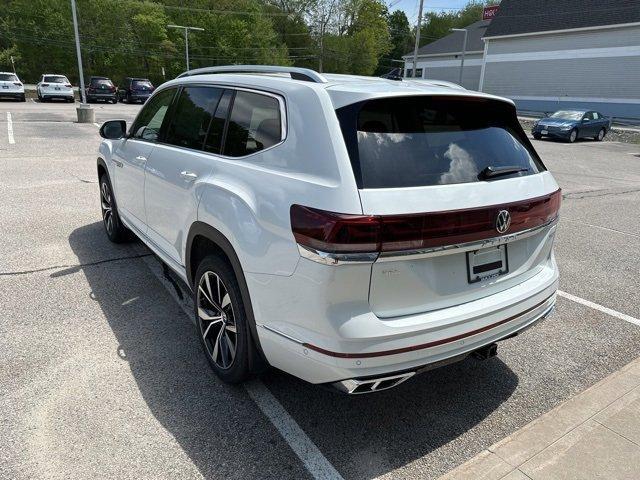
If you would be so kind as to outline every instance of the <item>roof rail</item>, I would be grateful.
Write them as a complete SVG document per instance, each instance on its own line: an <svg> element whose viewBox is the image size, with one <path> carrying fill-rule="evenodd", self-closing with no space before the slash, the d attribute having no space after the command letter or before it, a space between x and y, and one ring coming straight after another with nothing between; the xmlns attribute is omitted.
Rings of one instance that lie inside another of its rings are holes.
<svg viewBox="0 0 640 480"><path fill-rule="evenodd" d="M316 71L310 69L294 67L259 65L229 65L227 66L205 67L187 71L177 76L180 78L197 75L212 74L235 73L289 73L292 79L319 83L328 83L327 79Z"/></svg>

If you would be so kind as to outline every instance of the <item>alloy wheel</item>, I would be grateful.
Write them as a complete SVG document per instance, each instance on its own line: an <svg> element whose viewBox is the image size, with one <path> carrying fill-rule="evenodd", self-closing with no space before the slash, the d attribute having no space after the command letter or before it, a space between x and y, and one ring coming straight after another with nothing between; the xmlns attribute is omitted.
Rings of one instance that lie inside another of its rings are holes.
<svg viewBox="0 0 640 480"><path fill-rule="evenodd" d="M113 215L112 198L111 194L110 189L106 181L101 182L101 207L104 225L108 233L112 234L114 225L113 224Z"/></svg>
<svg viewBox="0 0 640 480"><path fill-rule="evenodd" d="M602 141L605 135L604 131L605 130L601 129L598 134L598 140Z"/></svg>
<svg viewBox="0 0 640 480"><path fill-rule="evenodd" d="M200 278L197 294L197 310L200 333L208 354L217 367L224 370L229 369L233 364L235 358L237 345L237 331L233 305L228 291L222 279L215 273L207 270Z"/></svg>
<svg viewBox="0 0 640 480"><path fill-rule="evenodd" d="M577 138L577 133L574 129L570 134L570 142L573 143Z"/></svg>

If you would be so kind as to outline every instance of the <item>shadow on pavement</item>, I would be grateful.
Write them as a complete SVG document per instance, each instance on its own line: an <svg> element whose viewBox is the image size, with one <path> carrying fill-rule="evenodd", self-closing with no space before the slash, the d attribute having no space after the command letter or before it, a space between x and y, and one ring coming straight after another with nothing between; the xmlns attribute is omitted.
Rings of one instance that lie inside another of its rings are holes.
<svg viewBox="0 0 640 480"><path fill-rule="evenodd" d="M206 478L307 478L308 474L274 429L262 415L243 389L222 384L211 371L203 355L192 324L181 309L139 259L127 259L83 267L83 271L92 289L92 298L98 302L120 345L115 354L127 360L140 391L154 417L172 434L193 463ZM262 378L264 382L346 480L372 478L402 467L433 452L471 430L510 397L518 383L517 376L497 357L483 363L471 359L417 376L397 388L373 395L347 397L301 381L277 371L271 371ZM93 262L96 244L102 245L102 223L95 223L75 230L69 237L70 245L82 264ZM475 452L457 452L460 464ZM126 253L121 246L103 246L117 252ZM434 472L422 472L422 478L432 477Z"/></svg>

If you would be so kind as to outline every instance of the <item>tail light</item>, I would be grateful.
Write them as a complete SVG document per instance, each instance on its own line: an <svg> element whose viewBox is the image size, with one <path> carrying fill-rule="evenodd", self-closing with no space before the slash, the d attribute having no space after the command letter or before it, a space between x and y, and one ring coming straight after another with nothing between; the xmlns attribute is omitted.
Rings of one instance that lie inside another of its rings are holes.
<svg viewBox="0 0 640 480"><path fill-rule="evenodd" d="M44 87L49 87L49 84L47 83L42 83L41 86Z"/></svg>
<svg viewBox="0 0 640 480"><path fill-rule="evenodd" d="M70 84L65 84L64 86L68 88L70 88L73 86Z"/></svg>
<svg viewBox="0 0 640 480"><path fill-rule="evenodd" d="M349 215L329 212L293 204L290 211L292 230L297 243L323 252L332 253L388 252L429 248L471 242L514 233L544 225L557 217L561 201L561 190L551 194L523 201L500 205L460 210L417 214L376 216L364 215ZM511 225L505 233L498 233L496 229L496 217L501 210L507 210L511 216Z"/></svg>
<svg viewBox="0 0 640 480"><path fill-rule="evenodd" d="M22 83L18 82L13 82L14 85L18 86L22 86Z"/></svg>

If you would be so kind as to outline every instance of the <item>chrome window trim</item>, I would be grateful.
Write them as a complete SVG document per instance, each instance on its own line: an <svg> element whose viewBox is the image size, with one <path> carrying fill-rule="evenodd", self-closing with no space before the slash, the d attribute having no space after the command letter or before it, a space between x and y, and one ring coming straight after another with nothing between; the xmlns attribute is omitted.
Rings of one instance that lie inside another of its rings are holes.
<svg viewBox="0 0 640 480"><path fill-rule="evenodd" d="M377 261L380 262L387 262L401 260L414 260L444 255L452 253L452 251L463 252L496 246L505 244L532 236L548 228L550 232L554 230L558 221L558 216L556 218L542 225L525 230L497 237L490 238L478 241L434 247L429 248L403 251L382 252Z"/></svg>
<svg viewBox="0 0 640 480"><path fill-rule="evenodd" d="M388 262L402 260L415 260L449 254L454 252L463 252L505 244L532 236L548 228L550 233L554 231L558 221L558 216L556 218L542 225L518 232L488 239L458 244L447 245L429 248L403 251L359 253L338 253L324 252L310 247L297 244L298 250L302 257L318 263L331 266L349 264L364 264L378 262Z"/></svg>

